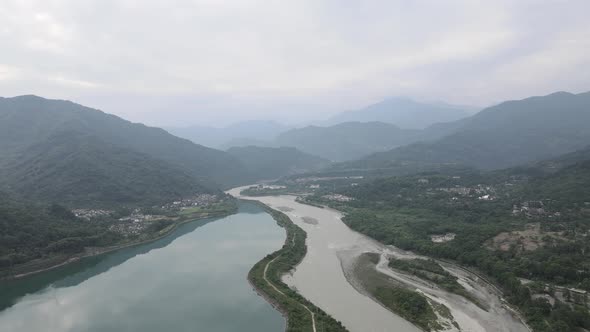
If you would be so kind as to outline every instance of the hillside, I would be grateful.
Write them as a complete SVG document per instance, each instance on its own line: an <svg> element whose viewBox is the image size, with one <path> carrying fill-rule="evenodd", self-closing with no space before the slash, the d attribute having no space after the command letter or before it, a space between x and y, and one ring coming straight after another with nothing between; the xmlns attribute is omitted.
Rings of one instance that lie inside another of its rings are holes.
<svg viewBox="0 0 590 332"><path fill-rule="evenodd" d="M196 193L214 191L205 187L181 169L172 165L144 154L114 146L87 134L75 132L58 132L45 140L32 145L21 151L18 157L7 163L0 171L0 185L23 199L56 203L72 206L95 207L119 205L148 205L170 201Z"/></svg>
<svg viewBox="0 0 590 332"><path fill-rule="evenodd" d="M256 178L265 179L275 179L284 176L313 171L317 170L328 165L330 162L322 158L299 151L295 148L289 147L274 148L264 147L248 146L246 147L234 147L227 150L227 152L238 159Z"/></svg>
<svg viewBox="0 0 590 332"><path fill-rule="evenodd" d="M34 96L17 97L0 99L0 147L5 157L1 163L0 168L15 158L27 158L21 155L30 148L47 140L58 133L72 131L86 134L101 142L121 149L130 150L174 166L194 178L204 186L229 186L240 183L248 178L237 160L227 153L198 145L172 135L161 129L133 123L112 115L67 101L46 99Z"/></svg>
<svg viewBox="0 0 590 332"><path fill-rule="evenodd" d="M75 252L82 249L84 245L101 245L110 244L119 238L114 234L105 232L104 227L84 222L62 207L58 205L45 206L22 203L0 192L0 269L25 262L52 253L64 253Z"/></svg>
<svg viewBox="0 0 590 332"><path fill-rule="evenodd" d="M419 140L423 134L418 130L401 129L395 125L378 122L348 122L328 127L310 126L285 132L279 135L275 141L275 145L295 147L299 150L335 161L341 161L357 159L374 152L383 151Z"/></svg>
<svg viewBox="0 0 590 332"><path fill-rule="evenodd" d="M150 204L170 201L180 197L196 193L213 191L220 187L252 181L251 177L237 159L224 152L204 147L174 136L161 129L133 123L112 115L67 101L51 100L33 96L0 99L0 148L2 155L0 162L0 189L9 191L20 197L48 202L56 202L76 206L96 206L116 204Z"/></svg>
<svg viewBox="0 0 590 332"><path fill-rule="evenodd" d="M431 143L418 143L397 148L390 151L374 154L356 162L339 166L346 168L384 168L393 163L406 162L454 164L463 164L484 169L496 169L509 167L549 158L583 148L590 142L590 93L574 94L561 92L541 97L533 97L522 100L505 102L484 110L477 114L456 124L455 132Z"/></svg>
<svg viewBox="0 0 590 332"><path fill-rule="evenodd" d="M562 169L569 166L572 166L578 163L590 160L590 145L588 147L553 158L533 163L531 166L537 169L542 172L547 173L553 173Z"/></svg>
<svg viewBox="0 0 590 332"><path fill-rule="evenodd" d="M523 189L522 196L532 199L542 200L551 199L555 205L572 207L573 206L590 208L590 157L586 160L577 162L569 166L563 168L552 174L537 178L533 180Z"/></svg>
<svg viewBox="0 0 590 332"><path fill-rule="evenodd" d="M380 102L366 107L359 110L349 111L338 114L329 119L328 123L333 124L348 122L368 122L375 121L393 124L405 129L422 129L436 123L456 121L469 115L468 111L463 107L441 104L433 104L417 102L408 98L399 97L386 99Z"/></svg>

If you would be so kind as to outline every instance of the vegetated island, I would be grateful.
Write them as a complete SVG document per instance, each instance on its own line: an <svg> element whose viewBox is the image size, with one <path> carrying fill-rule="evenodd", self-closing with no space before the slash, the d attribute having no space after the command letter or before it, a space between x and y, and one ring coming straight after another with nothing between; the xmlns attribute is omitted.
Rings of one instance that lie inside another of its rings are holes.
<svg viewBox="0 0 590 332"><path fill-rule="evenodd" d="M306 239L307 235L305 231L293 223L288 216L281 212L273 209L262 203L254 201L267 211L276 221L279 226L285 228L287 236L282 248L268 255L253 266L248 275L248 279L258 293L262 296L286 317L286 332L315 332L319 331L334 332L341 332L348 331L341 323L313 304L287 285L281 280L282 276L295 268L302 260L307 252Z"/></svg>

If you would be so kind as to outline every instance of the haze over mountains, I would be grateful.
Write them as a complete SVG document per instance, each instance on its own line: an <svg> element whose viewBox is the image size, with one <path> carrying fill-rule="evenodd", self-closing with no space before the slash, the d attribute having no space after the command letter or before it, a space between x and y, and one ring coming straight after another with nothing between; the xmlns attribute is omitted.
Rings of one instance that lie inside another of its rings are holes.
<svg viewBox="0 0 590 332"><path fill-rule="evenodd" d="M454 121L469 116L474 110L474 108L449 105L441 103L435 104L418 102L406 97L392 97L358 110L343 112L332 117L326 122L329 124L336 124L344 122L364 122L375 121L393 124L405 129L423 129L436 123Z"/></svg>
<svg viewBox="0 0 590 332"><path fill-rule="evenodd" d="M327 127L315 126L293 129L272 122L256 121L222 129L184 132L185 136L206 137L220 145L230 132L244 146L229 148L226 152L206 147L172 135L162 129L149 127L67 101L50 100L34 96L25 96L0 99L0 147L4 153L0 164L0 190L12 192L38 200L57 199L75 204L87 202L151 202L195 192L209 192L262 179L269 179L306 172L388 169L401 174L445 167L473 167L483 169L495 169L516 166L561 155L585 148L590 141L590 93L575 94L560 92L549 95L506 102L486 109L472 116L449 122L433 124L423 129L409 129L385 122L347 122ZM386 115L382 108L368 107L365 111L368 117L378 114ZM445 120L463 113L451 107L452 112L445 113ZM404 117L406 113L395 109L390 119L399 116ZM399 105L400 99L386 101ZM332 166L330 161L346 161ZM422 126L429 122L419 118ZM358 111L354 115L360 117L364 112Z"/></svg>
<svg viewBox="0 0 590 332"><path fill-rule="evenodd" d="M293 129L279 135L273 143L279 146L291 146L311 154L325 157L333 161L341 161L357 159L372 153L386 150L414 142L421 138L421 130L402 129L395 125L381 122L346 122L327 127L311 126L298 129Z"/></svg>
<svg viewBox="0 0 590 332"><path fill-rule="evenodd" d="M292 147L282 147L278 148L266 147L247 146L245 147L233 147L227 150L228 153L238 159L244 167L254 173L260 174L264 174L264 179L277 179L284 176L318 170L329 165L331 163L326 159L302 152Z"/></svg>
<svg viewBox="0 0 590 332"><path fill-rule="evenodd" d="M371 155L358 161L350 163L349 167L385 168L392 163L407 162L450 164L461 164L484 169L496 169L514 166L571 152L586 147L590 141L590 93L573 94L564 92L558 92L547 96L533 97L516 101L508 101L486 109L469 118L447 125L454 132L430 143L418 143Z"/></svg>
<svg viewBox="0 0 590 332"><path fill-rule="evenodd" d="M550 214L542 208L533 208L544 218L535 229L551 228L573 220L584 227L590 198L590 93L575 94L560 92L549 95L505 102L454 121L430 124L424 128L409 129L385 122L345 122L329 126L309 126L297 129L288 129L274 123L254 122L249 129L237 124L208 137L222 146L224 136L233 133L237 145L224 151L203 146L173 135L164 130L130 122L110 114L66 101L27 96L0 99L0 228L4 229L0 268L24 267L37 259L84 252L88 248L103 248L125 240L129 233L112 231L123 221L118 214L144 210L143 220L126 217L132 224L146 222L157 237L174 220L146 221L166 209L160 204L174 206L200 196L220 198L230 204L222 191L230 187L277 179L290 191L301 192L301 197L321 199L309 204L324 204L327 200L348 213L346 220L352 228L385 243L416 251L429 247L427 254L474 264L485 259L468 257L462 252L477 253L478 257L493 257L515 271L507 285L520 284L515 277L546 278L549 264L542 261L534 274L518 271L522 264L512 260L521 256L516 250L507 261L501 249L498 254L485 246L494 236L507 231L519 232L519 220L531 229L529 204L546 205ZM553 269L552 275L571 279L550 279L553 284L589 288L569 260L560 260L562 250L539 241L539 255L570 270ZM88 222L76 216L71 209L108 209L114 216L106 223ZM451 243L435 243L431 235L450 233L457 237ZM183 207L177 212L196 211L203 217L211 217L198 206ZM518 308L534 308L538 303L529 301L530 293L521 293L527 295ZM567 253L581 261L585 256L583 251ZM250 190L263 192L274 189L265 186ZM204 133L189 131L195 141ZM579 228L572 235L588 233L586 228ZM525 257L522 262L536 261Z"/></svg>
<svg viewBox="0 0 590 332"><path fill-rule="evenodd" d="M106 113L67 101L45 99L37 96L21 96L0 99L0 148L4 156L0 162L0 190L16 193L20 196L41 201L59 201L64 204L85 205L152 203L181 197L200 192L212 192L226 187L262 179L269 175L243 165L239 159L225 152L205 147L172 135L163 130L130 122ZM300 170L316 170L316 159L309 169L303 162L298 165ZM290 170L283 173L279 170L272 173L273 177L290 174Z"/></svg>
<svg viewBox="0 0 590 332"><path fill-rule="evenodd" d="M422 103L403 97L396 97L353 111L344 112L317 124L293 128L269 121L257 121L241 122L225 128L216 128L195 126L183 128L168 128L169 132L207 146L224 149L234 146L294 147L304 152L326 158L333 161L343 161L357 159L375 152L380 152L415 142L439 138L448 133L451 126L435 126L429 130L422 130L426 127L439 123L448 123L468 116L473 109L451 105Z"/></svg>
<svg viewBox="0 0 590 332"><path fill-rule="evenodd" d="M223 149L238 145L249 145L273 140L276 136L291 128L273 121L253 120L247 121L239 122L229 126L220 128L204 126L195 126L168 128L164 128L169 132L174 135L188 139L198 144L201 144L212 148Z"/></svg>

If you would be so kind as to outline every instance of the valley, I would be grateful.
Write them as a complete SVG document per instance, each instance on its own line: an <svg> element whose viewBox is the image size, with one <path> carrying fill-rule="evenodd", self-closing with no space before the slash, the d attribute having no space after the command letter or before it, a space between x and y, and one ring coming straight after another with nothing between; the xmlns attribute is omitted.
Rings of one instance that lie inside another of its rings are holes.
<svg viewBox="0 0 590 332"><path fill-rule="evenodd" d="M0 143L5 157L0 162L0 289L4 289L0 324L27 327L18 315L44 316L28 299L40 304L47 291L67 297L54 287L83 274L83 280L70 286L77 288L129 263L155 249L173 248L175 234L189 226L246 216L253 201L262 204L254 215L269 217L287 233L283 246L255 258L247 271L237 272L264 300L281 315L286 331L475 331L547 332L565 328L572 330L590 327L587 293L590 289L587 250L589 193L586 94L559 93L500 104L454 122L424 125L407 130L390 123L357 122L289 129L274 138L287 146L233 146L222 152L174 136L158 128L148 127L70 102L27 96L0 99ZM534 109L555 122L549 125L526 120ZM567 113L576 120L561 121L558 136L549 137L560 117ZM113 265L94 270L104 260L119 256ZM221 259L219 269L225 270L239 263ZM499 124L506 124L500 140L492 139ZM21 125L28 118L38 130ZM236 309L222 305L215 312ZM203 321L216 316L209 311ZM56 323L56 331L68 331ZM217 254L228 248L216 247ZM230 247L247 245L227 243Z"/></svg>
<svg viewBox="0 0 590 332"><path fill-rule="evenodd" d="M590 332L590 0L546 1L416 1L212 0L144 1L0 0L0 254L0 332Z"/></svg>

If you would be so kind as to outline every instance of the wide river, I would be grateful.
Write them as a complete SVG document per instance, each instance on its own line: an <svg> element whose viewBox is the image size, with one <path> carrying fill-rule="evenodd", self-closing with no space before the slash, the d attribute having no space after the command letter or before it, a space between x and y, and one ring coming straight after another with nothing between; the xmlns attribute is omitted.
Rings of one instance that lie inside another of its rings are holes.
<svg viewBox="0 0 590 332"><path fill-rule="evenodd" d="M341 214L337 211L331 209L314 207L296 202L294 196L240 197L240 191L246 187L231 189L230 194L244 199L257 200L275 209L280 210L289 216L291 220L307 232L307 254L291 276L284 278L285 282L297 290L305 297L341 322L352 332L419 332L420 329L388 310L372 299L362 294L346 280L339 255L357 255L365 251L380 252L383 246L371 239L348 228L341 220Z"/></svg>
<svg viewBox="0 0 590 332"><path fill-rule="evenodd" d="M238 213L227 217L187 223L181 226L169 236L154 242L83 260L67 266L19 280L0 282L0 331L6 332L125 331L159 332L164 331L197 331L216 332L239 331L284 331L285 319L253 291L246 278L249 270L259 259L281 247L285 238L285 233L268 214L252 203L241 203Z"/></svg>

